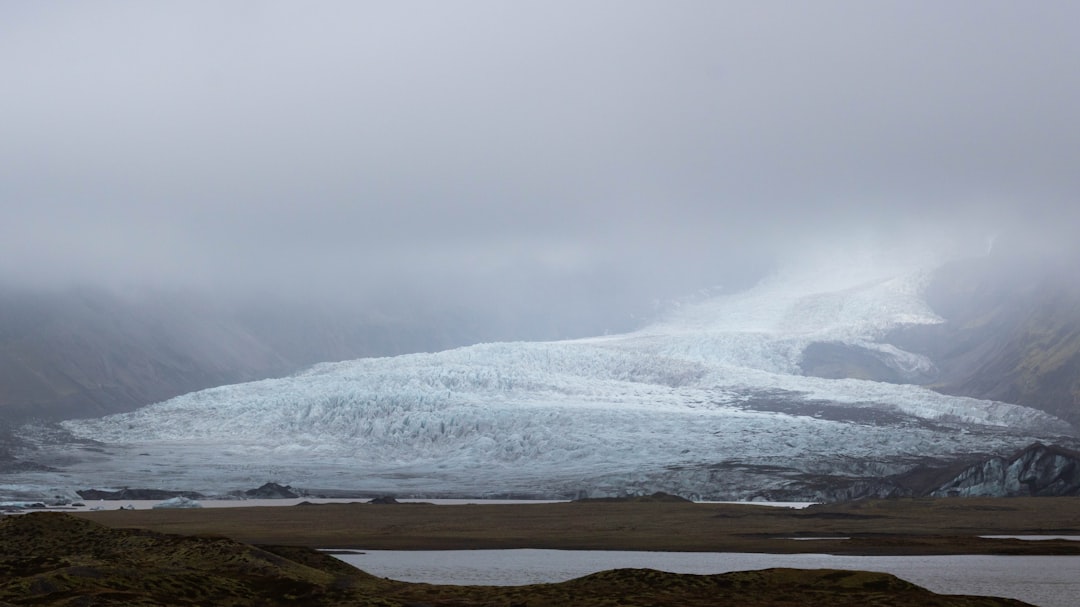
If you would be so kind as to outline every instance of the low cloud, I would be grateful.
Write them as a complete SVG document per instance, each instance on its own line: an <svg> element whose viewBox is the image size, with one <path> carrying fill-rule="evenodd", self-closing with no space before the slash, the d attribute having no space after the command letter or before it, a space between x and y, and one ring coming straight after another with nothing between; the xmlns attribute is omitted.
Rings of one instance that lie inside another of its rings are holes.
<svg viewBox="0 0 1080 607"><path fill-rule="evenodd" d="M1037 240L1069 240L1068 226L1077 225L1080 178L1071 162L1080 144L1080 79L1074 67L1080 44L1070 30L1080 12L1073 3L1044 3L1036 10L1011 3L827 2L804 6L701 2L500 3L201 2L117 3L34 3L0 8L0 65L5 91L0 98L0 280L20 284L145 284L337 298L426 298L469 306L469 301L593 311L624 302L623 315L645 303L719 285L743 284L814 243L870 234L885 241L950 238L974 244L1020 225Z"/></svg>

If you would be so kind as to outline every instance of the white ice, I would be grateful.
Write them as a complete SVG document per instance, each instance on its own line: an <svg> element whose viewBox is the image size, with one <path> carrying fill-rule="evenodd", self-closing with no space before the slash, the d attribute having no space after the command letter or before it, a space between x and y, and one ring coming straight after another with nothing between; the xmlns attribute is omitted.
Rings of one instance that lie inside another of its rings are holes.
<svg viewBox="0 0 1080 607"><path fill-rule="evenodd" d="M829 380L800 375L802 349L811 343L825 341L855 344L878 351L900 369L929 369L929 360L878 341L890 330L901 325L941 322L921 297L928 270L922 263L888 264L861 258L841 271L812 264L780 274L747 291L681 307L656 324L629 334L559 342L482 344L448 351L322 364L290 377L221 387L188 394L126 414L65 423L74 434L162 455L145 461L169 470L198 465L205 475L274 470L292 484L328 486L347 484L432 493L525 492L541 493L679 490L705 497L742 498L762 488L786 484L784 474L764 475L753 465L860 475L895 473L921 456L981 451L1006 451L1063 427L1059 419L1011 404L942 395L921 387L849 379ZM817 400L848 407L868 407L908 416L909 422L882 426L750 410L741 405L763 395L792 400ZM969 428L1000 428L1002 432L968 432Z"/></svg>

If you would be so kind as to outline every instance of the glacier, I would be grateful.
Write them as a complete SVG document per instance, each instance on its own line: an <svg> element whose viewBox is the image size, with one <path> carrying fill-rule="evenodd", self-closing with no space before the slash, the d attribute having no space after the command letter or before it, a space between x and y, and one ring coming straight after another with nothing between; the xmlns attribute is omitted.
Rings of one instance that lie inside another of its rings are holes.
<svg viewBox="0 0 1080 607"><path fill-rule="evenodd" d="M63 422L72 435L104 445L67 466L55 482L92 482L99 486L170 486L214 491L248 487L272 480L310 489L340 489L425 497L515 495L546 497L617 495L664 490L702 499L821 498L808 480L824 475L853 481L900 473L928 459L971 453L1004 453L1067 430L1067 425L1050 415L1012 404L943 395L922 387L852 379L825 379L801 375L802 350L814 342L837 342L871 349L897 368L917 372L933 367L929 360L880 341L898 326L942 322L921 297L932 266L920 259L882 260L871 255L853 256L839 264L805 260L748 290L679 306L657 322L632 333L554 342L486 343L448 351L320 364L292 376L202 390L121 415Z"/></svg>

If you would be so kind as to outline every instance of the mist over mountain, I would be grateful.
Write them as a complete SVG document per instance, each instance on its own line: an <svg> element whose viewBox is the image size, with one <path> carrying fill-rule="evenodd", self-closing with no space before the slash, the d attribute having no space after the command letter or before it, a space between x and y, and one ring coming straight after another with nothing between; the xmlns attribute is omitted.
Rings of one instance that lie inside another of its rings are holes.
<svg viewBox="0 0 1080 607"><path fill-rule="evenodd" d="M554 339L590 335L608 330L627 330L643 318L614 305L591 318L585 313L530 309L525 305L512 309L441 307L408 301L318 303L272 296L239 298L198 292L143 289L122 294L108 288L0 289L0 421L11 422L90 417L131 410L181 394L215 386L289 374L315 363L440 350L486 341Z"/></svg>
<svg viewBox="0 0 1080 607"><path fill-rule="evenodd" d="M712 499L846 499L930 491L964 467L987 457L1008 455L1037 441L1073 445L1075 429L1060 418L1015 403L942 394L919 385L910 378L942 378L942 367L932 356L900 347L894 338L948 323L925 300L941 260L923 248L892 250L826 248L792 262L749 289L683 303L638 330L571 340L486 343L440 351L321 364L283 377L195 391L126 413L62 423L75 442L58 448L40 440L33 462L61 464L62 475L33 471L7 477L12 486L33 487L79 477L100 486L158 486L164 481L211 494L276 479L312 490L341 490L426 496L504 494L556 497L665 491ZM833 347L833 371L852 370L845 376L810 375L814 346ZM871 375L882 368L894 375L888 383Z"/></svg>
<svg viewBox="0 0 1080 607"><path fill-rule="evenodd" d="M937 361L940 372L931 385L940 391L1018 403L1037 408L1071 421L1080 430L1080 281L1080 256L1032 257L1011 261L1006 253L997 253L982 259L949 265L942 269L928 291L928 301L946 318L946 322L907 342L914 348L920 348Z"/></svg>
<svg viewBox="0 0 1080 607"><path fill-rule="evenodd" d="M860 377L892 382L923 384L940 392L1015 403L1039 409L1071 422L1075 428L1080 429L1080 272L1080 258L1074 247L1057 242L1044 242L1042 248L1006 235L984 254L950 261L935 270L925 288L926 303L943 319L940 323L899 328L883 338L884 342L927 357L934 365L908 374L889 366L876 354L844 343L812 344L805 352L802 366L805 373L826 377Z"/></svg>
<svg viewBox="0 0 1080 607"><path fill-rule="evenodd" d="M508 304L447 307L406 301L321 304L296 299L215 297L207 293L151 290L124 293L102 288L39 290L8 288L0 299L0 372L0 418L9 421L90 417L130 410L199 389L290 374L316 363L441 350L482 342L552 340L628 331L644 325L679 302L590 302L598 311L574 301L559 309L512 307ZM858 378L927 386L944 393L1016 403L1042 410L1076 424L1080 423L1080 286L1072 275L1076 257L1066 251L1041 252L1000 242L986 254L963 257L933 269L925 285L926 302L942 323L899 327L879 341L926 357L930 365L898 367L888 353L852 343L813 341L804 348L799 364L803 374L829 378Z"/></svg>

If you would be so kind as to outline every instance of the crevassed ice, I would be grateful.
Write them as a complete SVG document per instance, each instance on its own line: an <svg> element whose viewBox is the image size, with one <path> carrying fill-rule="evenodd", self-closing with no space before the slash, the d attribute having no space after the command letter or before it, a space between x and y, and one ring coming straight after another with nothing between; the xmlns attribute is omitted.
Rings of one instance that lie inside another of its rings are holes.
<svg viewBox="0 0 1080 607"><path fill-rule="evenodd" d="M766 281L752 290L680 308L661 322L629 334L559 342L483 344L441 352L320 364L294 376L215 388L188 394L126 414L65 423L73 433L111 442L221 445L233 458L272 450L292 458L341 458L379 470L401 465L443 469L497 468L504 483L515 477L534 487L538 479L612 475L631 483L639 470L705 465L714 462L764 462L799 459L808 470L826 459L835 467L838 455L861 457L913 456L1010 447L1027 439L1018 436L1050 431L1060 422L1048 415L1010 404L941 395L919 387L857 380L831 380L800 376L798 365L803 348L816 341L837 341L870 347L913 369L929 362L877 340L899 324L940 322L920 296L926 273L917 268L898 273L863 268L858 271L791 274ZM875 407L923 420L1008 427L1014 434L966 443L963 435L915 424L885 427L746 410L739 405L755 395L781 391L787 399L815 399L848 406Z"/></svg>

